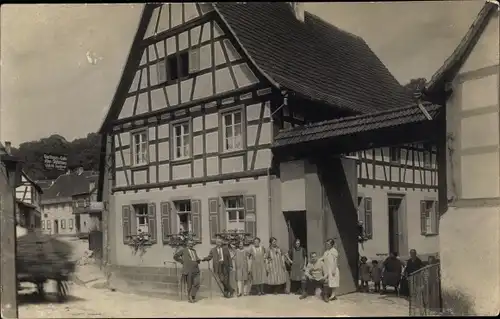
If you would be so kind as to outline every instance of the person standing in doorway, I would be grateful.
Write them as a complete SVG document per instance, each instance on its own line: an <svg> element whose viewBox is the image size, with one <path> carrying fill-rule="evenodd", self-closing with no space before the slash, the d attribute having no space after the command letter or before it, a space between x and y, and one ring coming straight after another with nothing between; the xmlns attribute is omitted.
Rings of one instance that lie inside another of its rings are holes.
<svg viewBox="0 0 500 319"><path fill-rule="evenodd" d="M197 254L194 248L194 244L192 240L187 240L186 247L178 250L174 255L174 260L182 264L182 281L187 282L188 301L193 304L196 300L196 295L199 289L200 285L200 271L199 267L200 259Z"/></svg>
<svg viewBox="0 0 500 319"><path fill-rule="evenodd" d="M265 248L261 246L260 238L256 237L250 251L251 265L251 283L256 289L258 295L264 295L264 285L266 281L267 275L265 259L266 252Z"/></svg>
<svg viewBox="0 0 500 319"><path fill-rule="evenodd" d="M338 262L338 252L335 247L335 243L333 239L328 239L325 243L326 249L322 258L324 266L324 271L326 279L323 297L325 302L328 302L333 300L337 300L336 294L336 290L339 286L340 275L339 271Z"/></svg>
<svg viewBox="0 0 500 319"><path fill-rule="evenodd" d="M278 294L280 291L284 291L285 286L287 281L285 261L285 255L282 251L277 244L277 238L271 237L269 241L270 245L269 249L267 251L266 258L268 269L268 273L267 284L270 286L271 290L274 294Z"/></svg>
<svg viewBox="0 0 500 319"><path fill-rule="evenodd" d="M226 298L231 298L233 294L233 290L230 283L230 273L232 269L232 260L230 252L228 247L222 245L223 241L221 237L217 235L216 240L216 246L211 249L208 256L203 259L203 261L209 261L213 260L213 267L215 274L223 287L223 293Z"/></svg>
<svg viewBox="0 0 500 319"><path fill-rule="evenodd" d="M290 291L296 294L300 294L301 286L301 282L304 278L304 270L307 263L307 253L305 248L301 246L301 241L297 238L294 243L294 247L289 250L287 257L291 263L290 276Z"/></svg>

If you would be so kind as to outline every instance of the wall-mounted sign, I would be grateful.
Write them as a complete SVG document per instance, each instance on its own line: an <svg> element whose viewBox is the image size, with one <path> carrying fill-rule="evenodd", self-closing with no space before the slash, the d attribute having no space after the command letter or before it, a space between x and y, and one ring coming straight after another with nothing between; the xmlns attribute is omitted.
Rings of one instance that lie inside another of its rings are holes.
<svg viewBox="0 0 500 319"><path fill-rule="evenodd" d="M67 167L67 156L63 155L45 154L43 156L44 165L45 169L49 170L53 170L54 169L62 171L66 171Z"/></svg>

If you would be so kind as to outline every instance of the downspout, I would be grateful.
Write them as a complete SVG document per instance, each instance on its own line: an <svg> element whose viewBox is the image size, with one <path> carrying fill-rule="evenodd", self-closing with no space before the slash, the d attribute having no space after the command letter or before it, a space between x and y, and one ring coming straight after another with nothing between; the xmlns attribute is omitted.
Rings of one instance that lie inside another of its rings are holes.
<svg viewBox="0 0 500 319"><path fill-rule="evenodd" d="M272 220L272 195L271 186L272 188L271 181L271 169L272 168L268 167L267 172L268 195L268 219L270 236L272 236L273 223ZM281 91L281 94L283 98L283 102L275 111L270 114L271 132L271 146L274 142L274 120L273 116L283 107L287 105L288 105L288 92L286 91Z"/></svg>

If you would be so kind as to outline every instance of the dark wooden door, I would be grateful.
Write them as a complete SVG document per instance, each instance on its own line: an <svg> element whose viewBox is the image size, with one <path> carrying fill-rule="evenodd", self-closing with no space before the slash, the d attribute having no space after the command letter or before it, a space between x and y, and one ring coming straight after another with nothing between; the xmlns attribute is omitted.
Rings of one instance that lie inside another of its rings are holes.
<svg viewBox="0 0 500 319"><path fill-rule="evenodd" d="M54 234L58 234L59 226L58 222L60 221L56 220L58 219L54 220Z"/></svg>
<svg viewBox="0 0 500 319"><path fill-rule="evenodd" d="M399 226L400 210L402 199L398 198L388 198L389 228L389 253L394 252L400 253L400 241L401 231Z"/></svg>
<svg viewBox="0 0 500 319"><path fill-rule="evenodd" d="M289 247L293 247L294 243L297 238L300 239L302 247L307 247L307 228L306 211L288 211L284 212L285 218L287 225L289 241Z"/></svg>

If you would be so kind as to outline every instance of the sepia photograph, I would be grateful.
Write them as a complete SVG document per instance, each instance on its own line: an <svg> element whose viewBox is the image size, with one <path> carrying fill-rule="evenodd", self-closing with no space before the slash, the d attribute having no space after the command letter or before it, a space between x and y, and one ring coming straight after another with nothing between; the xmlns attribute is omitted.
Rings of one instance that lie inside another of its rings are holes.
<svg viewBox="0 0 500 319"><path fill-rule="evenodd" d="M495 0L333 2L202 2L79 4L1 4L0 9L0 178L1 318L326 317L497 316L500 310L500 55L499 1Z"/></svg>

